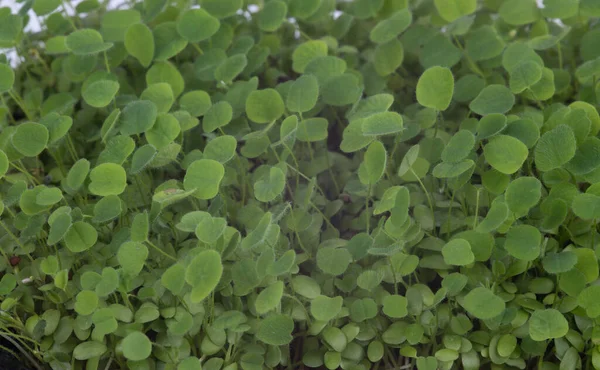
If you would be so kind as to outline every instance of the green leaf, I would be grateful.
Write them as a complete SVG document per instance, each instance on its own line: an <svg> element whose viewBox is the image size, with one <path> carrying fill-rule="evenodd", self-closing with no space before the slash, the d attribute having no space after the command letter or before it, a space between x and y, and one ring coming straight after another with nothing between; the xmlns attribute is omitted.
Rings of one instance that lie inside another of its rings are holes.
<svg viewBox="0 0 600 370"><path fill-rule="evenodd" d="M400 132L404 130L403 119L401 115L395 112L382 112L373 114L359 121L361 129L363 135L368 136L377 136L393 134Z"/></svg>
<svg viewBox="0 0 600 370"><path fill-rule="evenodd" d="M300 19L304 20L314 15L318 11L321 4L323 0L291 0L289 3L289 8L290 8L289 12L290 16Z"/></svg>
<svg viewBox="0 0 600 370"><path fill-rule="evenodd" d="M220 255L215 250L205 250L196 255L186 268L185 281L192 286L191 297L192 302L197 303L203 300L215 289L221 278L223 271L223 267Z"/></svg>
<svg viewBox="0 0 600 370"><path fill-rule="evenodd" d="M322 99L324 103L334 106L343 106L356 103L359 99L363 91L357 76L349 73L346 73L342 75L329 78L321 90Z"/></svg>
<svg viewBox="0 0 600 370"><path fill-rule="evenodd" d="M578 295L577 300L578 305L582 307L586 310L586 314L591 318L595 318L600 316L600 286L596 285L593 285L586 288Z"/></svg>
<svg viewBox="0 0 600 370"><path fill-rule="evenodd" d="M211 98L209 94L204 91L200 90L197 90L188 92L181 96L179 102L181 109L188 111L191 115L197 117L205 115L208 111L212 105Z"/></svg>
<svg viewBox="0 0 600 370"><path fill-rule="evenodd" d="M295 72L299 73L303 73L307 65L313 60L319 57L327 56L328 50L328 46L324 41L318 40L311 40L299 45L294 51L292 55L293 66L292 67Z"/></svg>
<svg viewBox="0 0 600 370"><path fill-rule="evenodd" d="M135 215L135 216L131 225L130 236L131 240L137 242L142 242L148 240L149 227L150 229L148 215L146 212L142 212Z"/></svg>
<svg viewBox="0 0 600 370"><path fill-rule="evenodd" d="M299 141L306 142L314 142L321 141L326 139L328 135L328 121L320 116L315 118L311 118L305 119L299 122L296 132L296 137Z"/></svg>
<svg viewBox="0 0 600 370"><path fill-rule="evenodd" d="M88 341L79 343L73 350L73 357L78 360L83 361L102 356L108 349L104 343L99 342L91 340L93 341Z"/></svg>
<svg viewBox="0 0 600 370"><path fill-rule="evenodd" d="M446 110L449 106L452 99L454 88L454 78L451 71L448 68L436 66L428 69L423 73L419 79L416 92L418 102L423 106L441 111Z"/></svg>
<svg viewBox="0 0 600 370"><path fill-rule="evenodd" d="M444 262L449 265L464 266L468 265L474 262L475 258L473 253L471 249L471 246L467 240L462 239L454 239L444 245L442 249L442 254L444 258Z"/></svg>
<svg viewBox="0 0 600 370"><path fill-rule="evenodd" d="M473 134L467 130L461 130L454 134L444 149L441 155L442 160L445 162L455 163L460 162L466 158L472 150L475 144L475 138Z"/></svg>
<svg viewBox="0 0 600 370"><path fill-rule="evenodd" d="M181 131L181 127L177 118L170 114L163 113L158 115L153 127L145 132L145 136L149 144L150 144L159 150L164 148L174 141L179 135Z"/></svg>
<svg viewBox="0 0 600 370"><path fill-rule="evenodd" d="M280 304L283 293L284 285L282 281L277 281L270 285L259 293L255 301L255 307L256 311L260 316L276 308Z"/></svg>
<svg viewBox="0 0 600 370"><path fill-rule="evenodd" d="M533 311L529 321L529 336L535 341L544 341L548 339L563 338L569 330L569 324L562 314L557 309L546 309Z"/></svg>
<svg viewBox="0 0 600 370"><path fill-rule="evenodd" d="M519 225L511 227L507 234L504 247L510 255L520 260L527 261L532 261L538 258L540 254L540 247L542 239L541 234L537 228L529 225Z"/></svg>
<svg viewBox="0 0 600 370"><path fill-rule="evenodd" d="M174 96L177 97L184 91L185 86L185 82L180 72L174 65L169 62L158 62L153 64L146 74L146 84L149 86L153 84L164 82L170 85Z"/></svg>
<svg viewBox="0 0 600 370"><path fill-rule="evenodd" d="M323 295L319 295L311 301L310 311L314 318L320 321L329 321L336 317L342 309L343 299L339 296L331 298Z"/></svg>
<svg viewBox="0 0 600 370"><path fill-rule="evenodd" d="M90 162L87 160L82 158L76 162L71 168L68 173L66 179L66 183L69 188L75 190L79 189L83 184L89 172L90 168Z"/></svg>
<svg viewBox="0 0 600 370"><path fill-rule="evenodd" d="M139 100L128 103L123 110L121 116L121 121L120 132L124 135L131 135L140 134L152 128L155 123L158 113L156 105L150 101L146 100Z"/></svg>
<svg viewBox="0 0 600 370"><path fill-rule="evenodd" d="M563 19L573 17L577 15L579 11L579 1L575 0L544 0L544 7L541 11L543 16L549 18L554 18ZM587 14L586 12L582 12L582 14Z"/></svg>
<svg viewBox="0 0 600 370"><path fill-rule="evenodd" d="M90 179L91 181L88 187L89 191L93 194L101 196L118 195L124 192L127 185L126 178L126 173L123 167L117 164L111 163L103 163L93 169L90 173Z"/></svg>
<svg viewBox="0 0 600 370"><path fill-rule="evenodd" d="M179 18L177 22L177 31L183 38L190 42L196 43L207 39L214 35L220 29L220 23L218 19L214 17L205 10L203 9L190 9L183 13Z"/></svg>
<svg viewBox="0 0 600 370"><path fill-rule="evenodd" d="M427 69L436 66L451 68L461 60L462 54L461 50L454 45L446 35L439 34L430 38L423 46L419 56L419 60L422 66ZM454 100L463 102L470 100L475 97L484 86L483 80L474 75L467 75L460 78L456 83L454 95ZM465 93L475 90L479 84L483 84L472 97L465 98ZM466 85L465 76L468 80L473 79L474 84L470 85Z"/></svg>
<svg viewBox="0 0 600 370"><path fill-rule="evenodd" d="M157 151L155 147L150 144L146 144L135 151L132 157L131 162L131 167L129 172L131 175L135 175L143 171L152 161L157 155Z"/></svg>
<svg viewBox="0 0 600 370"><path fill-rule="evenodd" d="M280 0L274 0L266 3L261 11L258 15L258 25L260 29L266 32L273 32L277 30L282 24L285 21L288 10L288 7L286 3Z"/></svg>
<svg viewBox="0 0 600 370"><path fill-rule="evenodd" d="M282 116L285 110L285 105L279 93L274 89L265 89L251 92L246 101L245 105L246 109L246 113L249 119L257 123L269 123L276 120Z"/></svg>
<svg viewBox="0 0 600 370"><path fill-rule="evenodd" d="M359 169L359 177L362 183L366 185L375 185L382 177L385 171L387 164L387 153L383 144L379 141L375 141L368 146L364 159L364 160Z"/></svg>
<svg viewBox="0 0 600 370"><path fill-rule="evenodd" d="M63 199L63 194L59 188L46 188L39 192L36 196L36 200L35 200L38 205L45 206L50 206L55 204L59 202Z"/></svg>
<svg viewBox="0 0 600 370"><path fill-rule="evenodd" d="M93 222L103 223L118 217L122 211L122 205L121 201L119 197L115 195L111 195L103 198L97 202L94 206L94 213Z"/></svg>
<svg viewBox="0 0 600 370"><path fill-rule="evenodd" d="M535 164L538 169L545 172L561 167L574 157L576 152L576 139L572 129L566 125L558 125L558 126L542 135L537 144L534 151L535 157Z"/></svg>
<svg viewBox="0 0 600 370"><path fill-rule="evenodd" d="M64 242L66 246L71 252L76 253L82 252L88 250L96 244L98 237L96 229L89 224L82 221L74 222L64 236Z"/></svg>
<svg viewBox="0 0 600 370"><path fill-rule="evenodd" d="M141 272L148 257L149 253L148 248L143 244L139 242L129 241L121 244L117 253L117 259L123 270L123 272L130 276L136 276Z"/></svg>
<svg viewBox="0 0 600 370"><path fill-rule="evenodd" d="M224 232L227 226L227 222L224 218L207 216L202 218L195 229L195 233L198 239L204 243L208 244L212 244L216 243L219 238Z"/></svg>
<svg viewBox="0 0 600 370"><path fill-rule="evenodd" d="M179 294L182 290L185 284L185 267L180 264L175 264L170 267L162 274L161 279L161 284L175 295Z"/></svg>
<svg viewBox="0 0 600 370"><path fill-rule="evenodd" d="M59 0L36 0L33 2L33 6L32 8L37 15L39 16L43 16L48 14L52 12L56 9L61 5L61 1Z"/></svg>
<svg viewBox="0 0 600 370"><path fill-rule="evenodd" d="M408 8L400 10L393 14L388 18L379 22L370 32L369 37L372 42L379 44L386 43L397 37L400 33L404 32L408 28L412 22L412 14Z"/></svg>
<svg viewBox="0 0 600 370"><path fill-rule="evenodd" d="M195 196L201 199L212 199L218 194L221 181L223 178L225 173L223 165L215 160L207 159L199 159L201 160L194 161L187 169L183 182L185 190L196 190Z"/></svg>
<svg viewBox="0 0 600 370"><path fill-rule="evenodd" d="M554 274L558 274L567 272L573 269L577 263L577 255L570 251L565 251L558 253L552 253L548 254L544 257L542 261L544 269L549 273Z"/></svg>
<svg viewBox="0 0 600 370"><path fill-rule="evenodd" d="M245 54L236 54L224 60L215 68L214 73L214 78L218 81L222 81L230 85L234 79L240 74L244 71L248 64L248 60Z"/></svg>
<svg viewBox="0 0 600 370"><path fill-rule="evenodd" d="M511 211L518 217L523 216L540 201L542 194L542 184L536 177L520 177L511 182L506 189L505 198L506 203Z"/></svg>
<svg viewBox="0 0 600 370"><path fill-rule="evenodd" d="M477 287L469 292L464 298L461 304L470 314L479 319L491 319L499 315L504 311L505 307L504 301L490 290L482 287Z"/></svg>
<svg viewBox="0 0 600 370"><path fill-rule="evenodd" d="M160 83L151 84L144 90L140 96L141 101L147 101L152 102L155 106L158 113L167 113L171 108L175 100L171 86L171 85L165 82L158 82Z"/></svg>
<svg viewBox="0 0 600 370"><path fill-rule="evenodd" d="M281 314L274 314L261 321L256 334L257 339L269 345L276 346L281 346L289 344L293 339L291 334L294 329L294 322L291 317Z"/></svg>
<svg viewBox="0 0 600 370"><path fill-rule="evenodd" d="M309 111L314 108L317 102L319 94L319 86L317 78L312 75L303 75L296 80L291 86L288 92L286 102L287 108L292 112L304 113ZM274 3L271 2L267 4Z"/></svg>
<svg viewBox="0 0 600 370"><path fill-rule="evenodd" d="M489 25L486 25L473 30L467 34L466 41L466 52L475 62L484 60L488 60L499 56L503 51L505 47L505 43L498 34L495 28Z"/></svg>
<svg viewBox="0 0 600 370"><path fill-rule="evenodd" d="M298 294L311 300L317 298L321 293L321 288L315 280L310 277L303 275L297 275L292 278L291 285L294 292Z"/></svg>
<svg viewBox="0 0 600 370"><path fill-rule="evenodd" d="M582 194L578 194L573 200L572 207L573 213L582 219L587 220L591 220L595 219L600 218L600 196L593 194L586 193Z"/></svg>
<svg viewBox="0 0 600 370"><path fill-rule="evenodd" d="M91 314L97 309L99 301L97 294L93 291L87 290L81 290L77 295L75 301L75 310L79 315L86 316Z"/></svg>
<svg viewBox="0 0 600 370"><path fill-rule="evenodd" d="M386 43L378 45L375 50L374 61L374 66L377 73L381 76L387 76L395 72L401 65L404 59L404 49L402 43L396 39L392 39Z"/></svg>
<svg viewBox="0 0 600 370"><path fill-rule="evenodd" d="M201 360L196 357L187 357L179 362L178 367L177 365L177 370L202 370L202 366L200 361ZM208 362L211 360L207 361Z"/></svg>
<svg viewBox="0 0 600 370"><path fill-rule="evenodd" d="M441 17L448 22L453 22L458 19L464 16L471 14L476 11L477 5L477 0L435 0L435 5Z"/></svg>
<svg viewBox="0 0 600 370"><path fill-rule="evenodd" d="M232 119L233 115L233 111L231 106L228 102L224 101L220 101L212 105L206 114L203 121L203 128L205 132L211 132L219 128L227 125Z"/></svg>
<svg viewBox="0 0 600 370"><path fill-rule="evenodd" d="M49 139L49 132L47 128L41 124L32 122L25 122L17 126L11 138L12 145L18 152L27 157L35 157L44 151Z"/></svg>
<svg viewBox="0 0 600 370"><path fill-rule="evenodd" d="M76 55L93 55L109 49L113 44L108 42L104 42L102 35L97 31L93 29L86 28L75 31L68 35L65 42L67 48Z"/></svg>
<svg viewBox="0 0 600 370"><path fill-rule="evenodd" d="M220 136L208 142L204 150L204 158L214 160L223 164L227 162L233 158L236 152L237 142L234 136L226 135L224 136Z"/></svg>
<svg viewBox="0 0 600 370"><path fill-rule="evenodd" d="M102 34L107 41L116 42L123 42L124 40L127 29L132 25L141 22L141 15L137 10L131 9L121 9L117 10L111 10L102 15L101 30Z"/></svg>
<svg viewBox="0 0 600 370"><path fill-rule="evenodd" d="M50 229L48 237L48 242L47 240L48 245L54 245L63 239L69 230L72 224L72 219L70 215L66 213L58 215L50 225Z"/></svg>
<svg viewBox="0 0 600 370"><path fill-rule="evenodd" d="M520 93L529 88L541 80L542 76L542 67L537 63L533 61L524 61L513 68L510 72L510 90L516 94Z"/></svg>
<svg viewBox="0 0 600 370"><path fill-rule="evenodd" d="M224 18L232 16L236 14L244 4L243 0L200 0L199 3L206 11L215 17L220 18Z"/></svg>
<svg viewBox="0 0 600 370"><path fill-rule="evenodd" d="M581 176L589 173L600 167L600 139L594 137L590 137L578 146L574 157L564 166L568 171L575 175Z"/></svg>
<svg viewBox="0 0 600 370"><path fill-rule="evenodd" d="M267 177L266 174L259 179L254 185L254 190L256 199L262 202L269 202L274 200L278 196L282 193L285 187L286 179L285 173L281 169L277 167L271 167Z"/></svg>
<svg viewBox="0 0 600 370"><path fill-rule="evenodd" d="M0 93L4 93L10 91L14 84L15 78L15 74L13 70L9 65L0 62Z"/></svg>
<svg viewBox="0 0 600 370"><path fill-rule="evenodd" d="M508 0L503 3L499 10L499 14L503 21L510 25L518 26L536 22L540 17L540 11L535 0Z"/></svg>
<svg viewBox="0 0 600 370"><path fill-rule="evenodd" d="M329 275L337 276L342 274L346 271L352 260L352 256L348 250L344 248L321 248L317 251L316 258L317 266L324 272Z"/></svg>
<svg viewBox="0 0 600 370"><path fill-rule="evenodd" d="M407 298L400 295L388 295L383 298L383 313L389 317L394 318L402 318L408 315L408 302Z"/></svg>
<svg viewBox="0 0 600 370"><path fill-rule="evenodd" d="M129 360L134 361L139 361L144 360L150 356L152 351L152 344L150 340L144 333L137 331L133 331L126 336L122 341L121 345L123 356Z"/></svg>
<svg viewBox="0 0 600 370"><path fill-rule="evenodd" d="M432 174L438 178L454 178L461 175L469 170L474 167L474 162L468 159L460 162L454 163L443 162L438 164L433 170Z"/></svg>
<svg viewBox="0 0 600 370"><path fill-rule="evenodd" d="M124 45L128 53L139 61L142 66L146 68L149 67L153 60L155 52L155 44L154 37L151 30L144 23L137 23L130 26L125 33Z"/></svg>
<svg viewBox="0 0 600 370"><path fill-rule="evenodd" d="M502 85L489 85L483 89L475 99L470 103L469 108L476 113L484 116L490 114L497 113L504 114L511 110L515 102L515 97L508 88Z"/></svg>
<svg viewBox="0 0 600 370"><path fill-rule="evenodd" d="M484 153L486 161L495 169L500 172L506 174L513 174L519 170L527 158L529 153L527 147L519 140L513 137L504 135L498 135L491 139L488 144L484 146Z"/></svg>
<svg viewBox="0 0 600 370"><path fill-rule="evenodd" d="M104 107L110 104L113 99L118 91L120 86L118 82L113 81L109 80L100 80L92 83L86 86L86 88L82 91L82 95L87 104L91 105L92 107L99 108Z"/></svg>

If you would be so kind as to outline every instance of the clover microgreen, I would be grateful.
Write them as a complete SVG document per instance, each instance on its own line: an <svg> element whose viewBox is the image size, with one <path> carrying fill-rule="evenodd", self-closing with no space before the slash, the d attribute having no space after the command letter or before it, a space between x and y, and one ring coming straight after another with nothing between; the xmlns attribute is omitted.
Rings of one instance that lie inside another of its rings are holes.
<svg viewBox="0 0 600 370"><path fill-rule="evenodd" d="M40 369L107 369L246 370L320 368L357 370L384 369L600 369L597 322L600 315L599 254L600 185L599 32L600 3L596 0L264 0L132 1L119 5L109 1L32 0L0 10L0 97L0 350L15 354ZM42 30L30 30L35 19Z"/></svg>

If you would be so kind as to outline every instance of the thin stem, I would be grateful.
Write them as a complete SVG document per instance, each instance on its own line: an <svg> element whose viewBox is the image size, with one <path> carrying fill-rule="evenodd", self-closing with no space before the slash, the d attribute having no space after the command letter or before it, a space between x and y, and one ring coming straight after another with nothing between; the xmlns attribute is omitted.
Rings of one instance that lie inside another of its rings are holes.
<svg viewBox="0 0 600 370"><path fill-rule="evenodd" d="M196 49L197 52L201 55L205 54L204 53L202 49L196 44L194 43L190 43L194 49Z"/></svg>
<svg viewBox="0 0 600 370"><path fill-rule="evenodd" d="M12 90L7 91L11 97L20 108L26 116L28 120L32 121L34 119L26 108L21 98L17 92Z"/></svg>
<svg viewBox="0 0 600 370"><path fill-rule="evenodd" d="M31 363L35 368L39 370L43 370L43 369L34 358L30 355L29 351L27 351L18 343L9 336L3 333L0 333L0 337L4 339L9 342L23 354Z"/></svg>
<svg viewBox="0 0 600 370"><path fill-rule="evenodd" d="M105 66L106 70L106 71L110 73L110 65L108 59L107 53L105 50L103 53Z"/></svg>
<svg viewBox="0 0 600 370"><path fill-rule="evenodd" d="M480 199L480 189L477 190L476 200L475 217L474 216L473 229L474 229L477 227L478 221L479 205Z"/></svg>
<svg viewBox="0 0 600 370"><path fill-rule="evenodd" d="M4 106L7 108L7 112L12 123L15 124L16 122L16 121L11 111L8 106L4 97L4 95L0 95L0 98L3 105Z"/></svg>
<svg viewBox="0 0 600 370"><path fill-rule="evenodd" d="M423 183L419 177L414 171L411 167L410 170L413 175L417 180L425 194L428 201L429 207L432 215L433 227L433 233L436 234L435 231L436 225L434 208L432 199L428 191Z"/></svg>
<svg viewBox="0 0 600 370"><path fill-rule="evenodd" d="M37 178L36 178L23 168L20 166L14 163L10 163L10 165L16 169L18 171L23 174L32 181L35 185L39 185L40 183Z"/></svg>
<svg viewBox="0 0 600 370"><path fill-rule="evenodd" d="M0 225L22 250L25 251L25 247L24 246L21 242L10 230L4 222L0 220ZM26 254L31 261L32 262L34 262L34 260L28 252L27 254ZM2 253L4 256L4 251Z"/></svg>
<svg viewBox="0 0 600 370"><path fill-rule="evenodd" d="M340 188L338 184L335 176L333 172L331 164L330 165L329 154L330 154L328 150L326 150L326 155L325 153L327 168L328 166L328 171L330 175L336 191L336 195L337 193L339 195L341 192Z"/></svg>
<svg viewBox="0 0 600 370"><path fill-rule="evenodd" d="M174 257L170 255L154 244L148 240L146 240L146 243L156 250L158 252L164 256L176 262L177 262L177 259Z"/></svg>
<svg viewBox="0 0 600 370"><path fill-rule="evenodd" d="M370 218L371 218L369 214L369 206L371 191L371 184L369 184L365 204L366 224L366 230L367 234L370 234Z"/></svg>

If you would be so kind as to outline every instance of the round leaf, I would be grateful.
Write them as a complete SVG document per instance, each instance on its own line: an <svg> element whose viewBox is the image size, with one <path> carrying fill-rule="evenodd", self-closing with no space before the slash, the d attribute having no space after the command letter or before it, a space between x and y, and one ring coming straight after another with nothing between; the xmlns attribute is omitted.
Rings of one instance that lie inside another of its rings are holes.
<svg viewBox="0 0 600 370"><path fill-rule="evenodd" d="M445 110L449 107L454 91L454 78L451 71L448 68L436 66L428 69L421 75L418 82L416 91L418 103L424 106L441 111Z"/></svg>
<svg viewBox="0 0 600 370"><path fill-rule="evenodd" d="M195 196L201 199L212 199L218 194L221 181L223 178L225 173L223 165L215 160L207 159L199 159L201 160L194 161L187 169L183 182L185 190L196 190Z"/></svg>
<svg viewBox="0 0 600 370"><path fill-rule="evenodd" d="M489 289L481 287L477 287L470 292L465 296L461 305L473 316L480 319L491 319L501 314L505 308L505 303L501 298L497 296Z"/></svg>
<svg viewBox="0 0 600 370"><path fill-rule="evenodd" d="M149 357L152 351L152 344L150 340L143 332L133 331L126 336L123 340L121 344L123 356L129 360L134 361L141 361Z"/></svg>
<svg viewBox="0 0 600 370"><path fill-rule="evenodd" d="M15 131L11 139L11 141L14 147L18 152L27 157L34 157L40 154L45 149L49 139L49 131L44 125L32 122L26 122L17 126Z"/></svg>
<svg viewBox="0 0 600 370"><path fill-rule="evenodd" d="M112 163L103 163L93 169L90 173L90 177L91 181L88 188L91 193L99 196L118 195L124 192L127 185L126 178L126 173L122 166Z"/></svg>
<svg viewBox="0 0 600 370"><path fill-rule="evenodd" d="M495 169L500 172L506 174L512 174L519 170L527 158L529 153L527 146L517 139L513 137L504 135L498 135L490 140L490 141L484 148L484 153L486 161Z"/></svg>
<svg viewBox="0 0 600 370"><path fill-rule="evenodd" d="M205 10L203 9L190 9L183 13L177 22L177 31L183 38L190 42L199 42L207 39L214 35L220 29L220 23L218 19L214 17Z"/></svg>
<svg viewBox="0 0 600 370"><path fill-rule="evenodd" d="M529 333L531 338L535 341L544 341L548 339L561 338L565 336L569 330L569 326L567 321L559 311L555 309L546 309L533 311L529 321Z"/></svg>
<svg viewBox="0 0 600 370"><path fill-rule="evenodd" d="M248 118L257 123L269 123L279 118L284 113L285 107L282 99L279 93L273 89L267 89L263 90L259 90L251 92L246 101L246 111Z"/></svg>

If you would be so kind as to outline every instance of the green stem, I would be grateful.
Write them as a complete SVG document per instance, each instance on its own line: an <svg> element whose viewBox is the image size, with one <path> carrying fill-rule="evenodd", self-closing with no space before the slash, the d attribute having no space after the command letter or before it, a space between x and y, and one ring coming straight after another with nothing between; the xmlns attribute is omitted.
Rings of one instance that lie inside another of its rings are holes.
<svg viewBox="0 0 600 370"><path fill-rule="evenodd" d="M26 116L28 120L33 121L33 118L29 112L26 108L21 98L17 92L12 90L7 91L11 97L20 108Z"/></svg>
<svg viewBox="0 0 600 370"><path fill-rule="evenodd" d="M177 262L177 259L174 257L170 255L154 244L148 240L146 240L146 243L156 250L158 252L164 256L176 262Z"/></svg>
<svg viewBox="0 0 600 370"><path fill-rule="evenodd" d="M369 214L369 206L371 191L371 184L369 184L365 204L366 224L366 230L367 234L370 234L370 218L371 218Z"/></svg>
<svg viewBox="0 0 600 370"><path fill-rule="evenodd" d="M435 232L436 226L434 207L432 199L428 191L423 183L419 177L414 171L411 167L410 169L411 173L415 176L422 189L425 193L429 206L432 216L433 225L433 229L432 230L434 235L438 234Z"/></svg>

